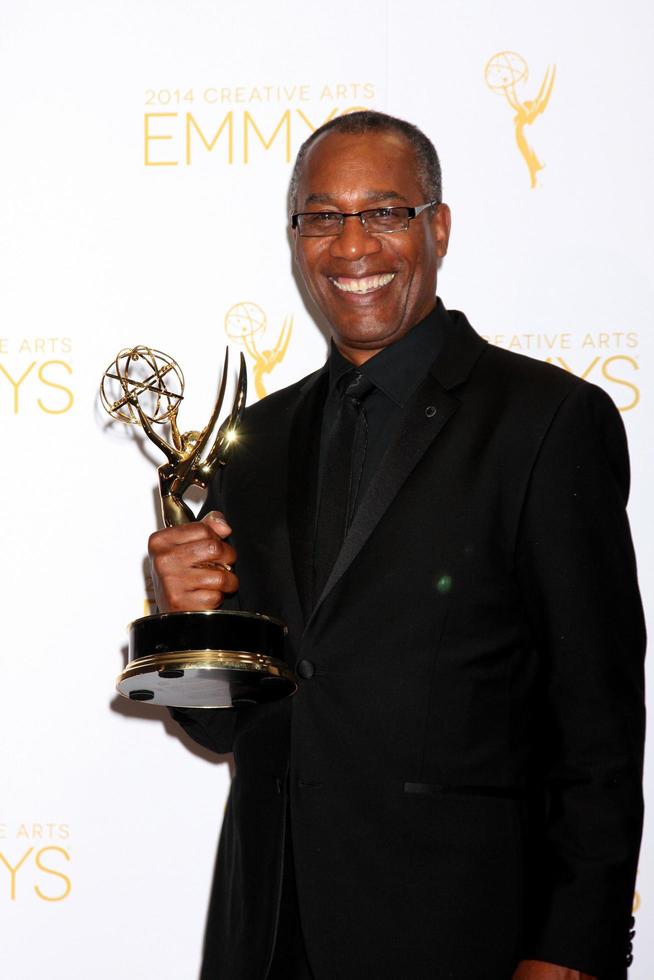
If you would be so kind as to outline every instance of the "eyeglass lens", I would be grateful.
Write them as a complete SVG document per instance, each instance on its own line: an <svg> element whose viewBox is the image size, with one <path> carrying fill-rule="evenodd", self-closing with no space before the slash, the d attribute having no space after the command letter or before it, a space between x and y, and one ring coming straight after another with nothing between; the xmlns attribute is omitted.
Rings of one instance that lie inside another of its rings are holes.
<svg viewBox="0 0 654 980"><path fill-rule="evenodd" d="M408 228L410 209L405 207L395 207L373 209L360 212L358 214L367 231L371 233L380 233L402 231ZM298 214L298 225L300 234L307 236L327 236L340 234L344 224L345 216L337 212L316 212Z"/></svg>

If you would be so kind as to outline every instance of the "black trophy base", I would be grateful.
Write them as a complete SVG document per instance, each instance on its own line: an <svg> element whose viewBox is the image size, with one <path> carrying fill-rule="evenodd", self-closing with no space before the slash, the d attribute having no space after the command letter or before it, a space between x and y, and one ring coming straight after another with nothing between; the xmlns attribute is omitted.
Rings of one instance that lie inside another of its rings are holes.
<svg viewBox="0 0 654 980"><path fill-rule="evenodd" d="M204 612L186 612L152 615L134 621L129 628L129 661L117 681L117 691L127 699L172 707L227 708L268 703L293 694L298 686L293 674L283 659L283 644L286 628L280 621L258 614L227 610L213 610Z"/></svg>

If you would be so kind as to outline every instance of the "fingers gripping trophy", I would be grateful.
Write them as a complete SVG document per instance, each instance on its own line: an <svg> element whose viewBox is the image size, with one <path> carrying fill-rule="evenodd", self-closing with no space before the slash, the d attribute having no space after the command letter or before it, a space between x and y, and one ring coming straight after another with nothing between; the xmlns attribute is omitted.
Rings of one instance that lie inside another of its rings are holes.
<svg viewBox="0 0 654 980"><path fill-rule="evenodd" d="M161 613L143 617L129 624L129 661L117 681L118 692L128 699L169 706L203 708L222 708L265 703L290 695L297 689L293 673L283 659L285 625L261 613L215 609L199 611ZM166 457L158 469L162 514L166 528L195 522L194 513L183 498L192 485L206 490L219 467L225 466L245 409L247 380L243 354L231 412L211 442L224 402L230 351L226 351L219 393L211 416L204 429L180 432L177 419L185 384L181 368L172 358L155 349L141 346L120 351L103 376L100 391L101 404L113 419L140 426L148 438ZM217 566L231 572L231 566L218 562Z"/></svg>

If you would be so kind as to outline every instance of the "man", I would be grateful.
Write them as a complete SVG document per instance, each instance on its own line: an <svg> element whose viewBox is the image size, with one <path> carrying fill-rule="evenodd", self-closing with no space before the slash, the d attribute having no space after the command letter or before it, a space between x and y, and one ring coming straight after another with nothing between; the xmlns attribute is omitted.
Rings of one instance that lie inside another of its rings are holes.
<svg viewBox="0 0 654 980"><path fill-rule="evenodd" d="M450 212L441 199L439 159L425 135L401 120L368 111L332 120L301 148L291 186L295 259L308 290L331 327L334 342L326 368L249 408L234 455L211 492L203 522L158 532L149 544L161 609L213 609L229 594L245 609L269 613L288 623L288 658L301 678L295 697L272 705L219 711L174 711L193 738L218 752L235 751L236 770L222 834L203 976L234 979L409 980L616 980L625 976L630 947L631 907L641 822L643 624L625 508L629 471L620 417L604 392L561 370L484 344L461 313L447 312L436 296L437 269L448 247Z"/></svg>

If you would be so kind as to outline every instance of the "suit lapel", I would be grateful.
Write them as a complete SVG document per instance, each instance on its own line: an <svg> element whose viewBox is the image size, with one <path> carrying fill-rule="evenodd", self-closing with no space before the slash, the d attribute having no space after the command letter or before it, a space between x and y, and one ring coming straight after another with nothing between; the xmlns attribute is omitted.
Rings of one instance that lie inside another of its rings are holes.
<svg viewBox="0 0 654 980"><path fill-rule="evenodd" d="M329 370L325 367L308 378L301 391L290 428L288 459L288 507L287 518L293 566L297 590L305 621L309 618L310 610L313 565L313 552L315 509L317 499L322 413L328 386Z"/></svg>
<svg viewBox="0 0 654 980"><path fill-rule="evenodd" d="M446 313L439 300L439 317L445 333L444 345L428 376L419 386L407 404L398 433L384 455L377 473L371 482L363 498L328 579L312 613L311 618L357 556L405 482L427 450L459 407L461 401L448 391L465 381L485 346L484 342L474 331L462 313Z"/></svg>
<svg viewBox="0 0 654 980"><path fill-rule="evenodd" d="M443 390L433 378L429 377L418 389L407 408L400 428L393 443L388 447L377 471L360 503L349 531L316 606L321 604L359 553L416 465L458 407L458 401Z"/></svg>

